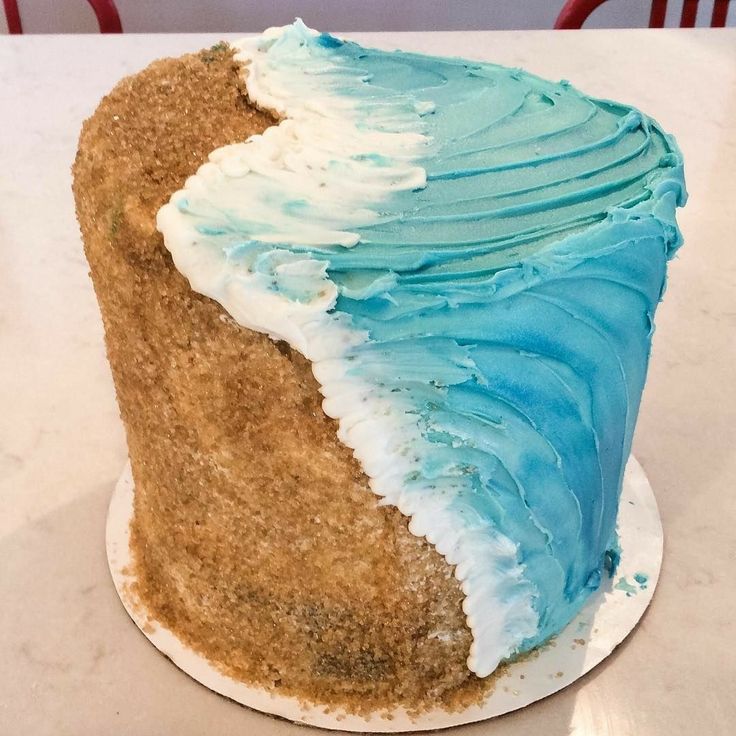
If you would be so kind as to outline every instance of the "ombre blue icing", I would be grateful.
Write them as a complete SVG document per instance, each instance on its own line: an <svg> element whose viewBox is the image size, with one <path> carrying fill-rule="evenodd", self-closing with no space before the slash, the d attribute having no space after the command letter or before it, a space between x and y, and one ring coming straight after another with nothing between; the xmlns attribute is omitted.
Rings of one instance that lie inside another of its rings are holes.
<svg viewBox="0 0 736 736"><path fill-rule="evenodd" d="M681 243L674 210L686 200L681 155L673 139L648 117L625 105L588 98L566 83L550 83L521 71L478 62L372 50L308 29L299 22L235 44L251 100L277 114L282 122L242 143L219 149L159 213L158 225L177 266L196 290L220 302L242 325L288 341L310 359L323 393L325 412L339 420L339 438L354 450L377 494L409 516L411 532L427 538L454 568L466 596L464 608L474 640L467 666L482 678L503 660L537 646L562 629L600 584L608 550L614 548L618 500L645 378L656 308L664 288L667 262Z"/></svg>

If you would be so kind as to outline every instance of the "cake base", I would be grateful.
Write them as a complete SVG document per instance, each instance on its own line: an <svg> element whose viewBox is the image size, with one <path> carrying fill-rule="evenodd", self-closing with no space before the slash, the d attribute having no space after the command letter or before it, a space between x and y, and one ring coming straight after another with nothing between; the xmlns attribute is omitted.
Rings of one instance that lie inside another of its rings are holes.
<svg viewBox="0 0 736 736"><path fill-rule="evenodd" d="M115 587L127 612L152 644L182 670L209 689L253 709L303 724L346 731L385 733L440 729L484 720L518 709L552 694L571 684L605 659L636 626L652 598L661 567L663 548L662 526L653 491L641 466L632 456L627 464L617 524L622 557L615 575L606 579L575 619L553 640L522 661L512 664L483 702L458 712L432 711L412 717L401 709L367 717L353 715L325 707L303 705L298 699L273 694L261 688L250 686L224 675L204 658L182 642L169 630L151 618L134 593L129 529L133 513L133 482L129 463L125 468L112 495L107 519L106 538L108 562Z"/></svg>

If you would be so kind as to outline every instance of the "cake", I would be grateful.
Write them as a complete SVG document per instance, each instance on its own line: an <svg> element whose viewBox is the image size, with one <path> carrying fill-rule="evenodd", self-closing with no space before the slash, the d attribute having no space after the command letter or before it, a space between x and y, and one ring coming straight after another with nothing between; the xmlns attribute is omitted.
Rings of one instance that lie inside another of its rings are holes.
<svg viewBox="0 0 736 736"><path fill-rule="evenodd" d="M674 141L649 117L626 105L590 98L570 86L492 64L369 49L297 24L153 65L118 84L83 127L73 173L77 213L105 328L107 350L127 438L136 493L131 535L138 599L152 617L230 677L257 687L346 710L458 708L483 698L506 663L534 651L565 627L616 564L616 512L650 352L655 310L664 290L667 263L681 243L674 210L685 201L682 158Z"/></svg>

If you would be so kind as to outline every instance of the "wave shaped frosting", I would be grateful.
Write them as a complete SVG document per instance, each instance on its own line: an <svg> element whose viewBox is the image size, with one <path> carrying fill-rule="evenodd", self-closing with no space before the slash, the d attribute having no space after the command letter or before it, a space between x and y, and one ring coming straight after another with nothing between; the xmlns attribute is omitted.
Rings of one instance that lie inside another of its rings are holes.
<svg viewBox="0 0 736 736"><path fill-rule="evenodd" d="M308 29L299 22L235 44L251 100L281 117L280 123L244 142L219 149L158 214L158 225L177 266L196 290L220 302L242 324L288 342L310 359L324 396L324 412L339 420L339 438L354 450L377 494L409 516L411 532L427 538L454 568L465 594L464 608L474 639L468 665L479 677L489 675L504 658L535 647L565 626L600 582L606 550L614 544L618 499L646 372L655 308L663 292L667 260L682 242L673 215L685 198L681 155L674 142L652 120L628 106L588 98L566 83L551 83L520 71L483 63L367 49Z"/></svg>

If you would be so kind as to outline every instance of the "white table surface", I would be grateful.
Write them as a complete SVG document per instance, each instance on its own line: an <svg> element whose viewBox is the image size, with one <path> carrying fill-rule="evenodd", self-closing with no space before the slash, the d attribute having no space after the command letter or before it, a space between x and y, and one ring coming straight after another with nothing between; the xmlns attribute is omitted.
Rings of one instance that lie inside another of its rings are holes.
<svg viewBox="0 0 736 736"><path fill-rule="evenodd" d="M104 524L108 498L125 461L126 449L102 342L102 329L74 217L70 171L81 122L121 76L137 71L156 57L193 51L219 40L213 35L0 37L0 734L65 735L243 734L286 735L306 732L239 707L199 686L158 654L127 617L112 586L105 559ZM351 34L373 45L468 56L526 68L551 79L568 78L588 93L638 105L676 135L685 155L690 202L679 218L687 243L671 266L669 288L658 314L652 361L634 446L657 494L665 530L665 558L661 580L653 604L636 632L600 667L561 694L494 721L458 729L457 734L616 736L729 736L736 731L736 318L736 30L489 32L420 34Z"/></svg>

